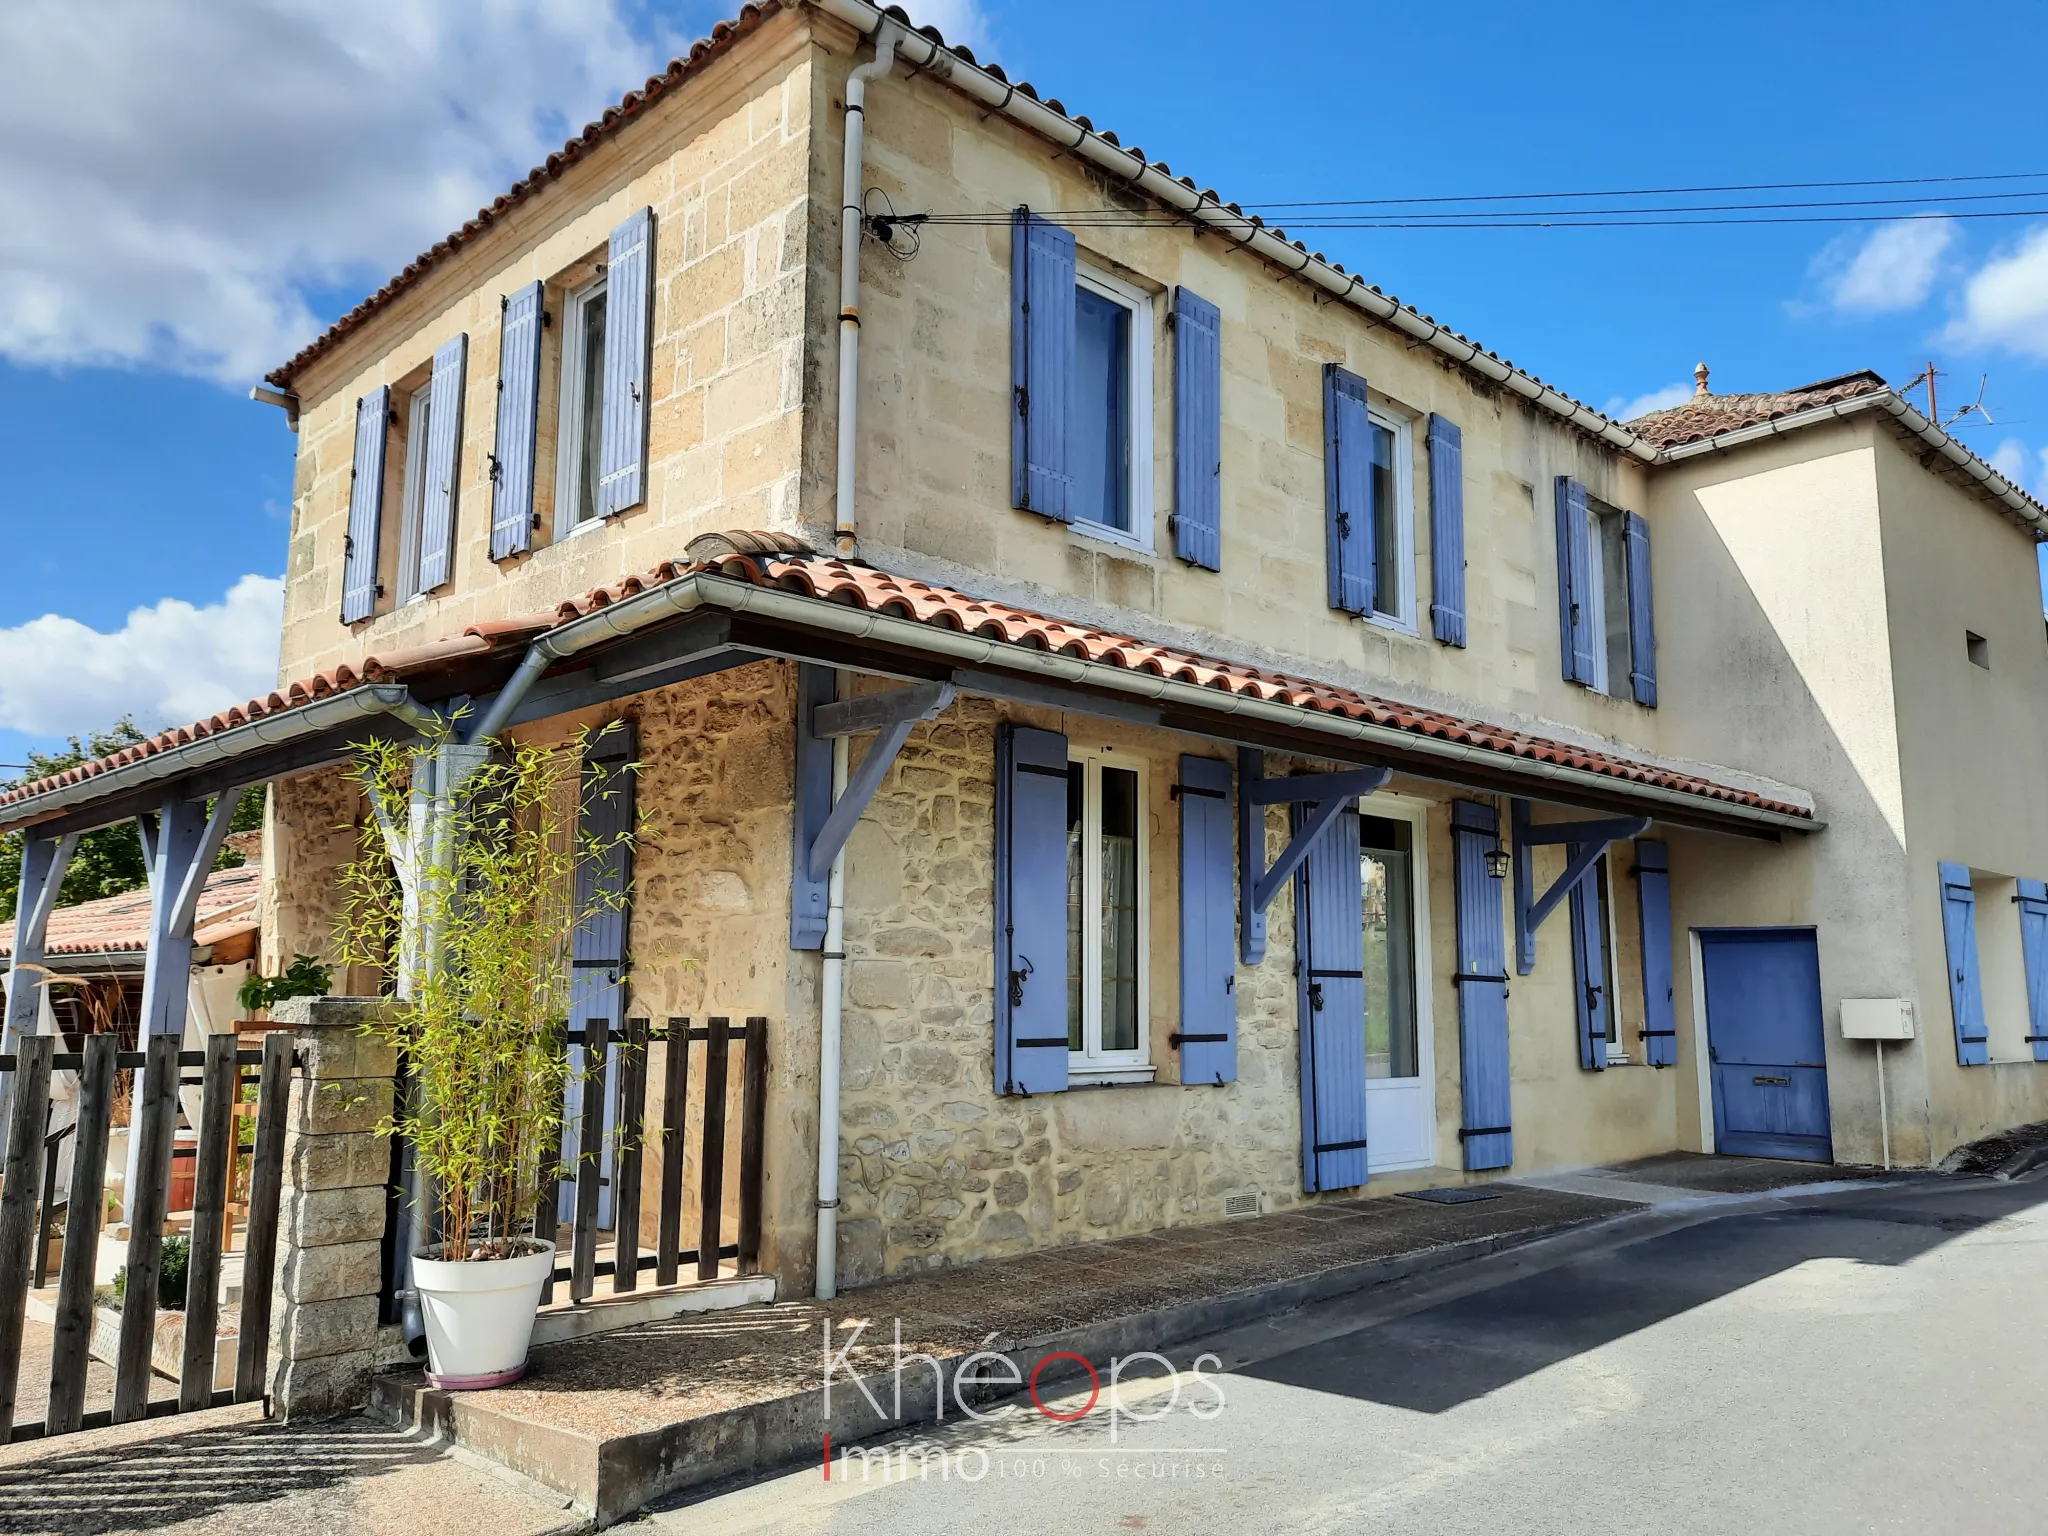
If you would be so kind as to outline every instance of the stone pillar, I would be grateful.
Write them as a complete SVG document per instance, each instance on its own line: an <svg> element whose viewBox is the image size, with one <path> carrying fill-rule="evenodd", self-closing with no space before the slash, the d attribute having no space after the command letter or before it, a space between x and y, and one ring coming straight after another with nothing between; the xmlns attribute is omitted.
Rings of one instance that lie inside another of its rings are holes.
<svg viewBox="0 0 2048 1536"><path fill-rule="evenodd" d="M391 1144L375 1130L392 1113L397 1059L395 1048L364 1031L381 1013L383 998L292 999L272 1007L272 1020L293 1028L307 1065L292 1078L284 1155L284 1177L269 1359L273 1413L288 1422L356 1410L368 1402L370 1375L378 1360L382 1240L385 1232Z"/></svg>

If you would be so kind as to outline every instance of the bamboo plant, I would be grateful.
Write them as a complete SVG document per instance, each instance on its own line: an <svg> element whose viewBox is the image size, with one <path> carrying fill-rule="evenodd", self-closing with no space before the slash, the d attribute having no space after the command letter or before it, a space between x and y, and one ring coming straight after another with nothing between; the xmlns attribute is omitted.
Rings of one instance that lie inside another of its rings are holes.
<svg viewBox="0 0 2048 1536"><path fill-rule="evenodd" d="M529 1253L553 1235L533 1230L539 1188L559 1153L568 1065L564 1046L574 934L579 925L624 901L575 878L579 861L621 857L630 831L604 843L580 830L581 768L590 733L549 744L510 742L437 796L435 854L393 860L389 808L419 803L414 783L432 784L440 741L374 742L356 747L348 773L379 815L362 826L355 856L341 877L336 956L342 964L402 970L396 994L375 1030L397 1045L412 1091L379 1129L409 1139L438 1215L439 1258L483 1260Z"/></svg>

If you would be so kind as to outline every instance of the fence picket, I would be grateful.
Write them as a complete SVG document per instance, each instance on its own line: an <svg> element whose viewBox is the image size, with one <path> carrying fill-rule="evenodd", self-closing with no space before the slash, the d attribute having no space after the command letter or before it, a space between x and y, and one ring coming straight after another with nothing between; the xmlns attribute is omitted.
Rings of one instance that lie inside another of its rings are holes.
<svg viewBox="0 0 2048 1536"><path fill-rule="evenodd" d="M562 1170L560 1128L566 1117L568 1086L565 1076L560 1088L560 1101L557 1105L556 1135L541 1147L534 1218L534 1237L544 1243L558 1243L560 1230L559 1205ZM540 1305L552 1303L556 1269L551 1268L542 1284Z"/></svg>
<svg viewBox="0 0 2048 1536"><path fill-rule="evenodd" d="M138 1112L131 1121L131 1136L138 1138L132 1156L134 1179L124 1204L130 1230L117 1357L113 1423L131 1422L147 1415L151 1382L154 1329L177 1102L179 1040L176 1036L161 1035L148 1038Z"/></svg>
<svg viewBox="0 0 2048 1536"><path fill-rule="evenodd" d="M78 1127L59 1281L52 1349L53 1363L45 1429L48 1434L72 1433L81 1427L93 1318L93 1283L104 1201L104 1176L112 1107L117 1039L109 1033L86 1038L79 1078Z"/></svg>
<svg viewBox="0 0 2048 1536"><path fill-rule="evenodd" d="M625 1040L617 1058L616 1075L619 1095L617 1177L612 1205L615 1249L613 1292L628 1292L637 1289L645 1111L646 1069L649 1023L645 1018L628 1019Z"/></svg>
<svg viewBox="0 0 2048 1536"><path fill-rule="evenodd" d="M595 1285L597 1227L602 1170L605 1094L608 1082L608 1021L594 1016L584 1022L583 1085L579 1098L579 1148L575 1174L574 1230L570 1288L571 1301L582 1302L594 1293Z"/></svg>
<svg viewBox="0 0 2048 1536"><path fill-rule="evenodd" d="M49 1110L49 1087L54 1040L47 1036L26 1036L19 1041L3 1183L0 1187L0 1429L11 1429L16 1404L32 1246L37 1233L37 1177Z"/></svg>
<svg viewBox="0 0 2048 1536"><path fill-rule="evenodd" d="M701 1280L715 1279L718 1273L722 1210L730 1018L714 1017L708 1019L705 1065L705 1086L700 1164L700 1229L697 1256L697 1277Z"/></svg>
<svg viewBox="0 0 2048 1536"><path fill-rule="evenodd" d="M685 1151L684 1120L686 1116L690 1021L683 1017L669 1017L665 1039L664 1086L660 1143L662 1163L658 1223L656 1279L658 1285L671 1285L677 1282L680 1260Z"/></svg>
<svg viewBox="0 0 2048 1536"><path fill-rule="evenodd" d="M737 1267L744 1275L758 1270L761 1237L767 1055L766 1050L767 1018L753 1015L746 1020L742 1086L739 1206Z"/></svg>
<svg viewBox="0 0 2048 1536"><path fill-rule="evenodd" d="M235 1133L233 1110L236 1040L231 1034L205 1038L201 1088L202 1100L196 1161L179 1399L180 1412L210 1406L214 1386L219 1279L224 1218Z"/></svg>
<svg viewBox="0 0 2048 1536"><path fill-rule="evenodd" d="M264 1035L258 1094L257 1130L251 1165L249 1211L245 1248L235 1401L244 1402L267 1397L268 1336L283 1174L283 1148L295 1040L281 1031Z"/></svg>

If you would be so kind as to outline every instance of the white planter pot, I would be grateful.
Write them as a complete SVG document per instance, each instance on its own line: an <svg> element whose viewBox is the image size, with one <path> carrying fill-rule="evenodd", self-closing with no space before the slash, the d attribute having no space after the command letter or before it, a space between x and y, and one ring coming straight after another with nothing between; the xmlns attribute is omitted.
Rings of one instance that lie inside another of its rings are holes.
<svg viewBox="0 0 2048 1536"><path fill-rule="evenodd" d="M472 1390L505 1385L523 1376L541 1289L554 1268L557 1252L551 1244L543 1251L508 1259L456 1263L415 1254L411 1260L411 1281L419 1296L428 1347L430 1385L447 1390Z"/></svg>

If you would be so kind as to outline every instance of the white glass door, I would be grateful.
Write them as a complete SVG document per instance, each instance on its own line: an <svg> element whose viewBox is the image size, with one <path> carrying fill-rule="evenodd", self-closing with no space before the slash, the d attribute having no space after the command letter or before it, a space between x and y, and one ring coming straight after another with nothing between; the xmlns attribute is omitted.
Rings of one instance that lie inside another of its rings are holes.
<svg viewBox="0 0 2048 1536"><path fill-rule="evenodd" d="M1431 1033L1428 1016L1427 889L1423 805L1390 796L1373 796L1360 801L1360 821L1369 1151L1369 1167L1375 1171L1428 1166L1436 1162Z"/></svg>

